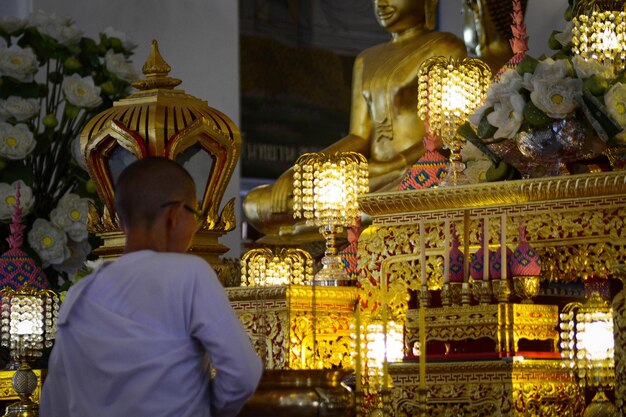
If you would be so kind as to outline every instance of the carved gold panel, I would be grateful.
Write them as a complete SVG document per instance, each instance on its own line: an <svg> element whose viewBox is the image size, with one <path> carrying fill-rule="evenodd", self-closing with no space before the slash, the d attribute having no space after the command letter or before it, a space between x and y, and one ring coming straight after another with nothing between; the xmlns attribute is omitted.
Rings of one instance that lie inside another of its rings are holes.
<svg viewBox="0 0 626 417"><path fill-rule="evenodd" d="M561 366L561 360L490 360L485 361L429 363L426 370L427 399L427 416L432 417L463 416L468 417L489 417L493 416L514 417L541 416L546 417L574 417L582 415L584 407L584 400L577 385L567 370ZM391 391L388 414L397 417L410 417L418 415L420 403L417 389L419 385L419 365L414 363L393 363L388 367L394 386Z"/></svg>
<svg viewBox="0 0 626 417"><path fill-rule="evenodd" d="M290 286L225 288L232 306L245 327L257 352L264 361L265 369L310 369L353 368L353 344L351 335L353 331L357 289L353 287L315 287L306 285L294 285Z"/></svg>

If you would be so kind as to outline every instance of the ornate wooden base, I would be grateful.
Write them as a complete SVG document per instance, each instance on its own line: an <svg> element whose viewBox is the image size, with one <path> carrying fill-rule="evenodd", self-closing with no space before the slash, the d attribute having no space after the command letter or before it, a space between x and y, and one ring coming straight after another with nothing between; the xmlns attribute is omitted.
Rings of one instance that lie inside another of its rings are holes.
<svg viewBox="0 0 626 417"><path fill-rule="evenodd" d="M501 303L499 304L484 304L480 305L431 308L425 310L426 337L428 341L440 341L446 343L476 340L483 338L487 338L495 342L495 351L491 351L500 356L511 356L520 351L519 341L524 339L530 341L546 341L541 348L523 349L528 350L547 352L558 352L558 307L553 305ZM409 309L406 314L405 335L406 344L410 349L419 339L419 309Z"/></svg>
<svg viewBox="0 0 626 417"><path fill-rule="evenodd" d="M357 298L357 287L316 287L305 285L287 286L225 288L232 306L242 322L265 365L265 369L308 369L353 368L353 345L350 327L355 325L355 306Z"/></svg>
<svg viewBox="0 0 626 417"><path fill-rule="evenodd" d="M561 360L525 360L521 358L510 358L485 361L427 363L426 380L428 389L427 404L427 416L432 417L457 416L472 417L488 417L495 416L510 417L543 416L575 417L582 415L584 408L584 397L567 369L563 367ZM419 375L419 363L392 363L388 369L393 382L390 402L392 416L399 417L417 416L420 404L418 395Z"/></svg>

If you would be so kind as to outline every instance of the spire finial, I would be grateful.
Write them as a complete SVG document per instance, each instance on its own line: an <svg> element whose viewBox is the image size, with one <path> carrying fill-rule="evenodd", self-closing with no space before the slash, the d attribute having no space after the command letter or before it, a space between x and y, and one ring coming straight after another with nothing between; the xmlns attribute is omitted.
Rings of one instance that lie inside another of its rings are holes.
<svg viewBox="0 0 626 417"><path fill-rule="evenodd" d="M171 70L171 68L163 58L160 53L158 47L158 42L152 39L150 55L142 67L142 72L147 77L143 80L137 81L133 83L133 87L142 90L156 89L160 88L167 89L171 89L180 84L181 80L169 77L167 76Z"/></svg>
<svg viewBox="0 0 626 417"><path fill-rule="evenodd" d="M14 210L12 216L12 222L10 226L11 235L6 239L9 244L10 249L16 249L21 247L23 242L23 233L25 229L25 225L21 224L22 216L22 212L20 204L20 198L21 196L20 191L21 183L17 181L16 186L16 191L15 195L16 201L14 205Z"/></svg>

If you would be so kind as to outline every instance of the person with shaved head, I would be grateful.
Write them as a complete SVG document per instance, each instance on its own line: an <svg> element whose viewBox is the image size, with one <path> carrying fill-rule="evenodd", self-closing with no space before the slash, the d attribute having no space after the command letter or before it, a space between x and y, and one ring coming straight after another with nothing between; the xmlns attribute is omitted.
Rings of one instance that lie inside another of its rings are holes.
<svg viewBox="0 0 626 417"><path fill-rule="evenodd" d="M107 263L70 288L59 313L56 341L50 359L41 399L40 414L44 417L215 417L236 416L247 399L254 393L262 372L262 363L252 348L249 338L235 314L215 273L206 261L187 253L199 222L195 186L192 178L182 166L166 158L150 157L134 162L121 173L116 184L116 209L126 237L125 252L118 260Z"/></svg>

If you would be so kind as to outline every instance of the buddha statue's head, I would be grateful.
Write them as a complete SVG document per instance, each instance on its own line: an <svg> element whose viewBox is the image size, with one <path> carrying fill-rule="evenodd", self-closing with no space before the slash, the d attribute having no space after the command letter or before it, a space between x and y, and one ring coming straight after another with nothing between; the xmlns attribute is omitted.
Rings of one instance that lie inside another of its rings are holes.
<svg viewBox="0 0 626 417"><path fill-rule="evenodd" d="M435 28L437 7L438 0L374 0L374 5L376 17L380 25L392 33L399 33L418 26L424 26L431 30Z"/></svg>

